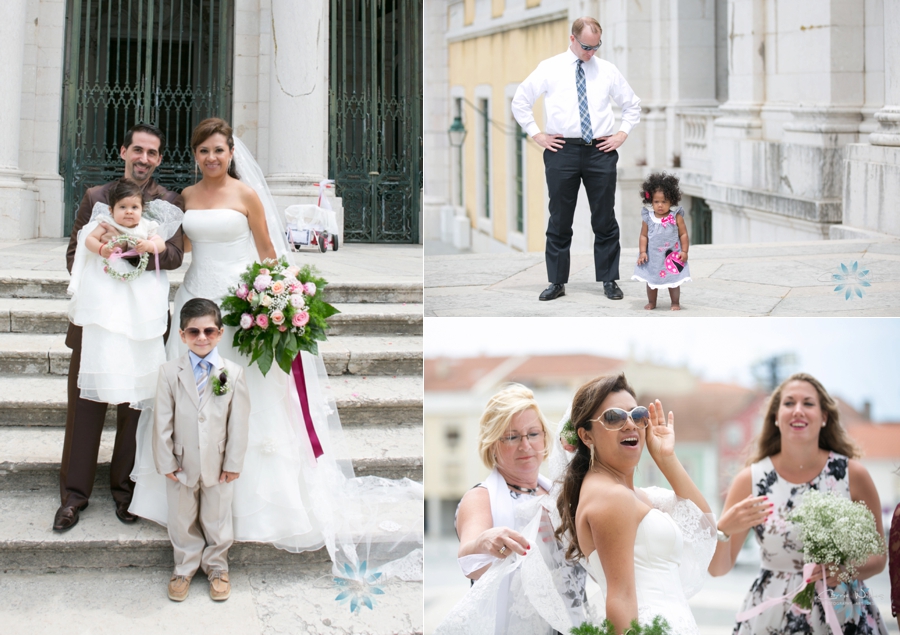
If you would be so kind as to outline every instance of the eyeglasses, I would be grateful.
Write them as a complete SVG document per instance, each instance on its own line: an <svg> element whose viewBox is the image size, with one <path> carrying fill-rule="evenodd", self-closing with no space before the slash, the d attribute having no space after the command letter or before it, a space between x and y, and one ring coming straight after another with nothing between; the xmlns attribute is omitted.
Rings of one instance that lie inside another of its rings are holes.
<svg viewBox="0 0 900 635"><path fill-rule="evenodd" d="M640 428L646 428L649 424L649 411L646 407L638 406L629 412L619 408L611 408L605 411L598 417L590 420L600 423L606 430L616 431L622 429L629 418L633 421L636 426Z"/></svg>
<svg viewBox="0 0 900 635"><path fill-rule="evenodd" d="M603 43L601 39L596 46L590 46L583 43L576 37L575 38L576 42L581 46L583 50L588 51L597 51Z"/></svg>
<svg viewBox="0 0 900 635"><path fill-rule="evenodd" d="M531 432L523 435L515 434L499 438L502 442L508 445L518 445L523 438L527 439L530 445L534 446L537 445L543 445L545 434L544 430L539 432Z"/></svg>
<svg viewBox="0 0 900 635"><path fill-rule="evenodd" d="M202 334L208 339L220 334L220 329L213 327L208 327L202 330ZM201 334L201 330L197 328L188 328L183 331L186 336L190 339L196 339Z"/></svg>

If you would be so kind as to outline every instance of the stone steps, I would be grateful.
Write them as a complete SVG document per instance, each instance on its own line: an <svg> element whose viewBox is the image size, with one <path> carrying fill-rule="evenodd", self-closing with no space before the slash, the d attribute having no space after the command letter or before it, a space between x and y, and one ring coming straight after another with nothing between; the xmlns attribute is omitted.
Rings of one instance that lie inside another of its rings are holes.
<svg viewBox="0 0 900 635"><path fill-rule="evenodd" d="M422 428L423 380L421 376L361 376L347 375L331 379L333 394L344 427L408 425ZM67 376L44 375L40 376L0 376L0 426L29 427L60 427L65 426L67 383ZM107 426L114 424L113 408L108 408Z"/></svg>
<svg viewBox="0 0 900 635"><path fill-rule="evenodd" d="M423 371L422 352L422 338L418 336L337 336L318 344L329 376L347 375L421 375ZM65 346L63 334L0 333L0 374L33 375L67 375L71 351Z"/></svg>
<svg viewBox="0 0 900 635"><path fill-rule="evenodd" d="M343 453L352 459L355 473L359 476L377 476L396 479L407 478L417 481L422 481L422 451L423 439L421 427L398 425L394 426L345 427ZM0 426L0 489L7 490L57 485L64 439L64 428L49 428ZM102 490L102 483L108 483L108 467L115 439L115 429L105 429L102 433L98 464L101 469L96 479Z"/></svg>
<svg viewBox="0 0 900 635"><path fill-rule="evenodd" d="M400 304L404 303L419 304L423 303L423 294L421 282L331 282L326 286L325 299L330 303L383 303ZM67 299L66 291L70 278L66 271L34 271L28 270L14 271L0 271L0 298ZM184 275L181 271L167 273L171 287L170 300L180 286Z"/></svg>
<svg viewBox="0 0 900 635"><path fill-rule="evenodd" d="M165 528L145 519L133 524L125 525L115 517L113 500L107 489L95 491L88 507L80 513L79 523L70 530L60 533L52 531L53 518L59 504L58 487L32 490L0 490L0 572L70 569L89 569L131 567L158 567L171 569L173 558L171 545ZM314 567L323 573L330 572L328 553L324 548L297 554L287 552L266 544L236 542L229 552L229 563L237 565L271 565L298 570ZM395 522L403 528L416 522L421 514L421 506L406 503L397 507ZM398 532L382 532L374 540L389 542L398 539Z"/></svg>
<svg viewBox="0 0 900 635"><path fill-rule="evenodd" d="M423 311L421 304L371 303L335 303L335 307L342 312L329 318L329 336L363 336L397 334L406 335L422 335ZM67 299L0 298L0 332L43 334L57 334L64 333L68 330Z"/></svg>

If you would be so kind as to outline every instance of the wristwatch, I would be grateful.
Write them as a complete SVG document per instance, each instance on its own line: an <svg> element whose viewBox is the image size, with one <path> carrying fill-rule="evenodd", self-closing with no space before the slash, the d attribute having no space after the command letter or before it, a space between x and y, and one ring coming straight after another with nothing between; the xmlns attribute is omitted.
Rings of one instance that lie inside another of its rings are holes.
<svg viewBox="0 0 900 635"><path fill-rule="evenodd" d="M717 540L720 542L726 542L730 541L730 536L726 534L722 531L717 529Z"/></svg>

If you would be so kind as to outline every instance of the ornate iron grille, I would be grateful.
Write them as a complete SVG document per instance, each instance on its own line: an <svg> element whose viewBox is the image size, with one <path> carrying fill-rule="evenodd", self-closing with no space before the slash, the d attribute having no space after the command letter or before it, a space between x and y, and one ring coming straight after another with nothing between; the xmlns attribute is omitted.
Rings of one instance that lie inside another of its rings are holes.
<svg viewBox="0 0 900 635"><path fill-rule="evenodd" d="M422 182L422 0L330 0L330 132L329 171L336 184L336 193L343 198L345 242L419 243L419 213Z"/></svg>
<svg viewBox="0 0 900 635"><path fill-rule="evenodd" d="M71 231L77 205L87 188L121 177L124 168L118 152L128 128L144 121L159 126L167 136L163 162L153 176L168 189L180 190L194 182L194 164L189 145L192 128L209 115L231 118L233 6L232 0L68 0L60 172L65 177L66 235Z"/></svg>

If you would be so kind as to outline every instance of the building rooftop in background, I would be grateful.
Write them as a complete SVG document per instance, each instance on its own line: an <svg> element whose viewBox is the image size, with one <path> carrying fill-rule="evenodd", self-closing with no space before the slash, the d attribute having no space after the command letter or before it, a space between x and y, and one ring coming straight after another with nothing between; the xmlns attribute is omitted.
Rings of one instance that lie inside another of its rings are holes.
<svg viewBox="0 0 900 635"><path fill-rule="evenodd" d="M442 357L425 360L424 368L425 390L431 392L447 392L472 390L479 382L488 381L497 384L508 382L519 382L533 387L559 385L577 385L599 375L621 372L627 364L625 360L592 355L524 355L520 356L451 358Z"/></svg>

